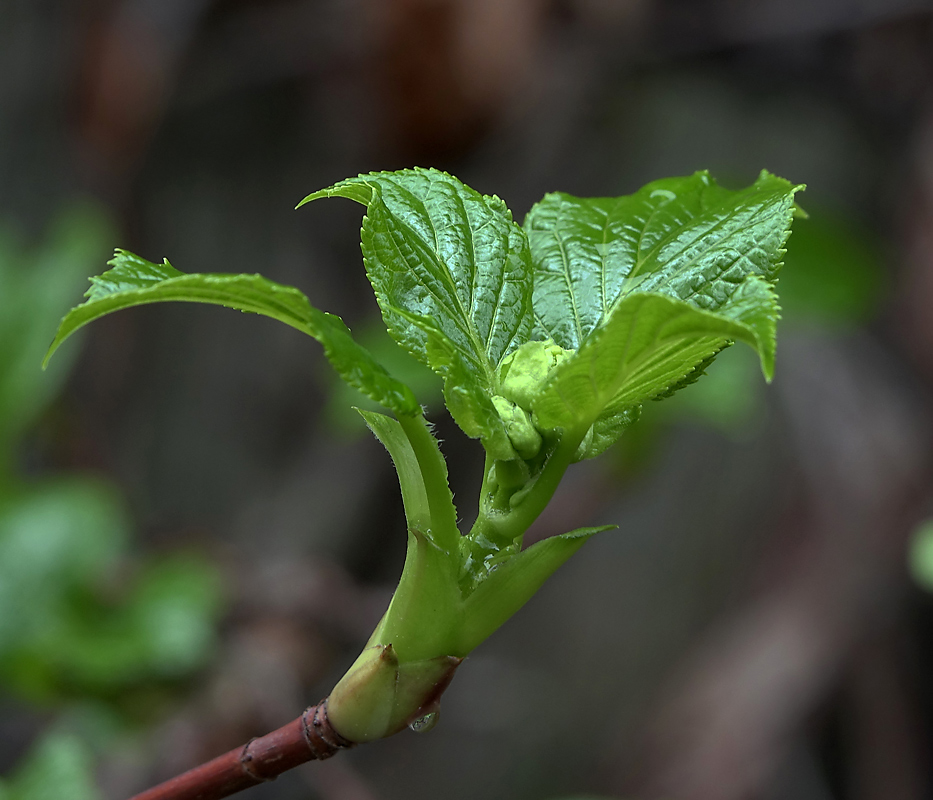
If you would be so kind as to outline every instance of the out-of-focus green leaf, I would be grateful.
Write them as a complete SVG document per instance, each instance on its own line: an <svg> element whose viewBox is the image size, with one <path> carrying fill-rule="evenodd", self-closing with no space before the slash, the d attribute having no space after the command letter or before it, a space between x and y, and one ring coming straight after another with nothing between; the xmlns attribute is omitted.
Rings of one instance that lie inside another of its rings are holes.
<svg viewBox="0 0 933 800"><path fill-rule="evenodd" d="M785 257L786 268L782 270L779 285L783 318L789 323L802 322L824 325L848 325L864 323L875 313L885 296L885 277L882 271L878 244L865 232L865 227L818 209L809 209L811 213L806 221L795 226L792 246Z"/></svg>
<svg viewBox="0 0 933 800"><path fill-rule="evenodd" d="M102 796L96 787L93 776L93 754L78 735L60 732L53 732L43 737L34 747L12 777L0 783L0 799L5 800L102 800Z"/></svg>
<svg viewBox="0 0 933 800"><path fill-rule="evenodd" d="M215 624L220 596L217 570L199 559L177 557L150 565L137 580L129 593L108 604L82 594L74 595L51 625L11 652L4 669L7 682L40 702L74 694L108 696L146 682L178 679L203 664L215 645Z"/></svg>
<svg viewBox="0 0 933 800"><path fill-rule="evenodd" d="M92 287L87 293L88 300L70 311L63 320L46 356L46 362L66 338L89 322L114 311L148 303L172 301L199 302L223 306L274 318L316 339L323 345L326 356L343 379L380 404L400 414L412 415L421 411L410 389L387 373L364 348L357 344L340 318L314 308L299 290L267 280L260 275L188 274L178 272L167 260L162 264L155 264L126 251L118 250L109 263L113 268L92 279Z"/></svg>
<svg viewBox="0 0 933 800"><path fill-rule="evenodd" d="M8 233L0 230L0 460L6 459L13 440L35 421L57 392L68 373L73 355L63 359L44 375L36 368L48 346L49 332L61 316L95 264L106 255L113 233L107 215L98 207L88 204L77 204L67 209L53 222L41 244L30 251L18 245Z"/></svg>
<svg viewBox="0 0 933 800"><path fill-rule="evenodd" d="M675 419L704 423L729 435L740 435L752 425L762 411L763 394L760 388L760 375L754 354L746 348L732 347L718 355L702 379L676 395L668 401L645 408L645 413L654 415L658 420L671 421Z"/></svg>
<svg viewBox="0 0 933 800"><path fill-rule="evenodd" d="M11 653L55 628L70 603L69 591L99 579L116 560L126 540L126 522L122 505L111 488L99 482L76 478L55 482L0 500L0 669Z"/></svg>
<svg viewBox="0 0 933 800"><path fill-rule="evenodd" d="M928 519L921 524L914 533L910 543L908 555L908 563L911 574L918 585L928 591L933 592L933 519Z"/></svg>
<svg viewBox="0 0 933 800"><path fill-rule="evenodd" d="M159 677L178 677L202 665L215 645L215 620L221 605L220 577L215 567L200 558L174 556L154 562L144 571L127 607L128 627L135 631L141 643L145 641L145 667Z"/></svg>
<svg viewBox="0 0 933 800"><path fill-rule="evenodd" d="M65 684L72 683L100 693L148 679L154 680L177 678L202 665L215 644L214 623L220 600L218 576L215 569L199 559L174 557L151 565L143 572L130 595L115 609L98 609L96 614L75 618L59 630L54 648L50 641L43 658L57 670L57 679Z"/></svg>
<svg viewBox="0 0 933 800"><path fill-rule="evenodd" d="M75 478L5 499L0 505L0 679L22 695L39 702L51 702L64 695L87 693L108 695L141 682L175 678L201 665L212 649L220 595L217 570L198 558L158 559L137 575L115 573L126 542L127 526L122 507L109 486Z"/></svg>

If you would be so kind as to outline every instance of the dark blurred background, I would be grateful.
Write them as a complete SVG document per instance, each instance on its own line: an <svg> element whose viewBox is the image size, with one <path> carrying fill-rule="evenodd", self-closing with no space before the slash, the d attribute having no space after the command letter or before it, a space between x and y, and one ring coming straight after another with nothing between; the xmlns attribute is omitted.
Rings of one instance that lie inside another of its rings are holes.
<svg viewBox="0 0 933 800"><path fill-rule="evenodd" d="M644 421L602 459L575 467L537 530L539 536L586 524L619 523L586 546L521 613L471 656L444 699L441 724L427 735L406 734L294 771L249 796L282 800L669 798L689 800L912 800L933 797L933 541L930 443L933 343L933 1L921 0L0 0L0 776L0 798L118 799L288 721L325 694L354 657L385 606L404 557L404 522L391 462L355 416L316 344L280 324L216 308L161 304L106 317L37 372L58 319L118 245L186 271L256 272L303 289L317 306L335 312L389 360L358 250L359 207L337 199L292 211L306 193L355 173L420 165L444 168L482 192L500 194L519 219L546 190L592 195L627 194L649 180L706 168L732 189L749 184L763 167L808 186L779 287L784 309L775 382L766 388L749 353L733 347L696 386L646 412ZM472 518L482 455L444 416L436 384L415 374L422 400L439 426L463 518Z"/></svg>

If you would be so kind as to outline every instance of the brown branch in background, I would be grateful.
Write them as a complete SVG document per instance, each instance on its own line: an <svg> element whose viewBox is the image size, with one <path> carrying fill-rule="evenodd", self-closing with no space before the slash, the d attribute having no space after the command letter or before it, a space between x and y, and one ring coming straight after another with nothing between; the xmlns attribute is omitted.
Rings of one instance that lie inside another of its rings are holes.
<svg viewBox="0 0 933 800"><path fill-rule="evenodd" d="M886 352L864 335L848 339L784 334L782 374L775 387L788 423L788 439L802 483L801 498L760 563L759 589L708 632L660 697L632 774L617 773L615 788L638 797L675 797L679 800L740 800L765 796L781 777L781 769L805 746L808 724L850 673L865 669L870 646L889 635L892 613L900 605L906 545L929 504L931 428L908 392L897 384ZM884 708L884 717L862 703L859 714L884 719L890 730L876 733L888 744L895 738L896 775L889 761L878 767L880 744L874 745L874 760L855 776L862 781L857 797L910 798L928 795L912 793L925 779L920 747L909 716L898 717L898 708ZM861 676L875 702L887 676L871 672ZM850 722L848 747L864 747L856 729ZM875 775L884 775L883 795L868 795L868 789L881 783Z"/></svg>
<svg viewBox="0 0 933 800"><path fill-rule="evenodd" d="M311 706L298 718L265 736L253 739L246 744L153 788L136 795L130 800L219 800L245 789L273 780L282 773L310 760L324 760L354 745L333 729L328 720L325 699L315 706Z"/></svg>
<svg viewBox="0 0 933 800"><path fill-rule="evenodd" d="M114 182L120 190L133 178L161 122L177 84L182 62L202 22L216 0L171 0L155 4L129 0L120 0L94 28L86 41L78 85L78 130L84 165L100 190Z"/></svg>

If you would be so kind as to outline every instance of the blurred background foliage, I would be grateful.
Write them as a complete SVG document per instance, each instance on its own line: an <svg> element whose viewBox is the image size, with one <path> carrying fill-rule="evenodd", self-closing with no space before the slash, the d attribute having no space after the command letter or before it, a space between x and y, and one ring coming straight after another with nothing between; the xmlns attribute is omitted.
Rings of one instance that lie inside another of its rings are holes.
<svg viewBox="0 0 933 800"><path fill-rule="evenodd" d="M577 466L530 538L612 521L622 527L589 543L511 623L472 656L445 697L441 724L425 736L405 735L300 769L252 792L257 799L386 800L412 796L528 800L580 797L699 800L911 800L933 796L933 624L930 457L933 308L933 2L925 0L146 0L6 0L0 4L0 779L1 800L120 798L286 722L326 693L378 621L404 557L403 517L391 464L349 406L364 404L334 379L313 343L281 325L215 308L163 304L105 318L38 371L57 320L118 245L191 271L257 272L302 288L318 306L340 314L385 363L409 379L440 430L464 524L471 521L482 456L442 415L437 383L383 336L358 254L359 209L339 201L291 211L306 193L357 172L421 165L445 168L479 190L503 196L518 219L548 190L604 196L631 192L650 179L706 168L731 188L750 183L762 167L808 185L779 285L783 311L776 379L767 387L748 351L731 348L689 390L646 409L641 422L604 458Z"/></svg>
<svg viewBox="0 0 933 800"><path fill-rule="evenodd" d="M52 721L9 782L0 783L0 798L96 798L92 746L72 729L85 729L88 714L110 720L110 735L90 738L104 748L132 719L151 716L155 693L185 678L205 661L212 649L220 597L219 574L210 563L199 557L145 555L131 551L131 523L117 487L93 472L32 475L30 452L40 449L31 432L55 402L74 360L73 354L44 374L35 368L48 346L48 336L109 247L116 232L103 209L86 203L72 206L55 218L40 244L30 249L8 231L0 239L0 686L3 692L2 709L14 703L32 707ZM55 718L69 714L74 717L61 731Z"/></svg>

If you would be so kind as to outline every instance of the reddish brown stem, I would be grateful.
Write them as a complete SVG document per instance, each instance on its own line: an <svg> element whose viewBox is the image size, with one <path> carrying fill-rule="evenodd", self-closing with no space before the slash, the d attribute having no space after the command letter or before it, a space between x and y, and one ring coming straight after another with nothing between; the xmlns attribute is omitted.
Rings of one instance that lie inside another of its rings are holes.
<svg viewBox="0 0 933 800"><path fill-rule="evenodd" d="M251 740L246 744L153 788L136 795L129 800L219 800L242 790L274 779L280 774L310 760L322 760L354 745L333 729L328 720L325 699L315 706L309 707L299 718L264 736Z"/></svg>

